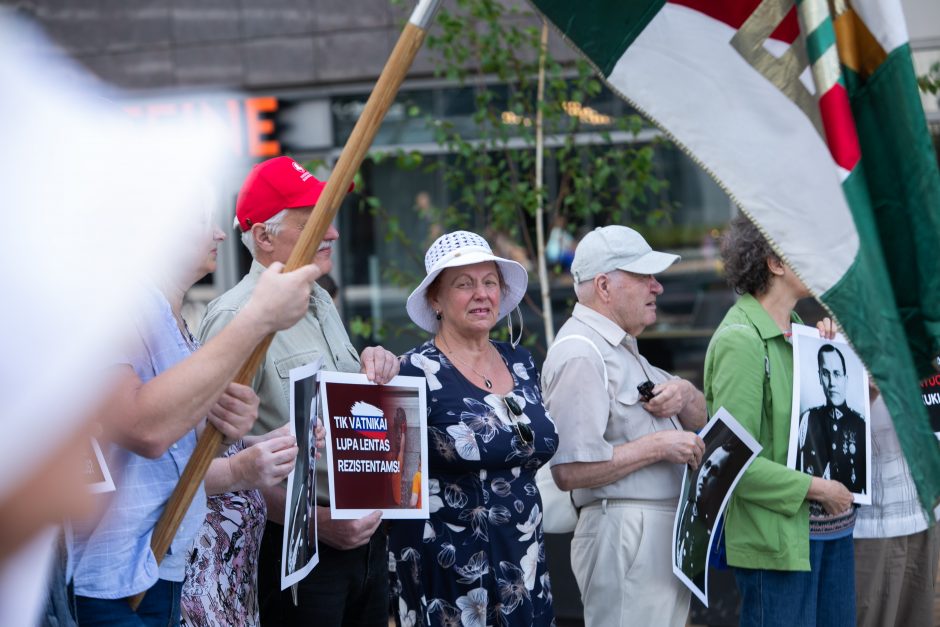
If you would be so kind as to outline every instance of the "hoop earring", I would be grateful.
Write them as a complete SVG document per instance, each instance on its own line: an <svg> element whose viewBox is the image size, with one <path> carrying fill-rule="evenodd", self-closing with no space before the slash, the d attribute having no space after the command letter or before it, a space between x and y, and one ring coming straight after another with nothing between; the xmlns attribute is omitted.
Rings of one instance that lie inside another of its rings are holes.
<svg viewBox="0 0 940 627"><path fill-rule="evenodd" d="M440 321L441 319L442 321L442 316L440 311L436 311L435 314L436 320Z"/></svg>

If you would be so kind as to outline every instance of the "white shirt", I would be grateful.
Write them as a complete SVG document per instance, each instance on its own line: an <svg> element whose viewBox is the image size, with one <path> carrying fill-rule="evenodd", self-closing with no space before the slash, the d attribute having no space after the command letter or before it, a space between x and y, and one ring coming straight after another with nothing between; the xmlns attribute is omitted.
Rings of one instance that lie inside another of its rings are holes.
<svg viewBox="0 0 940 627"><path fill-rule="evenodd" d="M854 538L885 538L909 535L925 530L928 526L927 519L919 501L909 467L903 455L897 435L883 399L880 395L871 405L871 465L872 505L858 507Z"/></svg>
<svg viewBox="0 0 940 627"><path fill-rule="evenodd" d="M602 462L612 460L614 445L634 441L658 431L682 429L678 417L656 418L643 408L637 386L648 379L655 384L677 378L654 366L638 353L636 340L615 323L596 311L579 303L575 307L571 317L559 331L556 342L571 334L583 335L594 343L604 359L603 366L596 352L584 341L567 341L552 347L543 367L543 386L545 402L556 424L560 442L551 465L577 462ZM658 462L639 469L611 484L595 488L573 490L575 505L582 506L604 498L618 498L652 500L674 500L678 498L684 465ZM604 364L607 369L609 381L604 381Z"/></svg>

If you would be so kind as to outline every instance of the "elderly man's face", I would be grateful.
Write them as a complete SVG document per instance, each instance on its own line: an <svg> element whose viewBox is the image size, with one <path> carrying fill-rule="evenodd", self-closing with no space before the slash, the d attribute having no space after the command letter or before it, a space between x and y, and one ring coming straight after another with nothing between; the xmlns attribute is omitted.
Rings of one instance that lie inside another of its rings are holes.
<svg viewBox="0 0 940 627"><path fill-rule="evenodd" d="M271 261L286 263L306 224L311 216L313 207L289 210L285 217L278 233L273 239L274 248ZM339 235L337 229L331 224L327 230L316 254L313 260L324 273L329 273L332 268L332 248Z"/></svg>
<svg viewBox="0 0 940 627"><path fill-rule="evenodd" d="M834 352L824 352L819 364L819 378L828 402L837 407L845 402L845 393L846 377L840 356Z"/></svg>
<svg viewBox="0 0 940 627"><path fill-rule="evenodd" d="M717 481L723 466L730 456L730 452L723 447L719 447L713 451L709 457L704 461L700 470L696 481L695 496L696 503L700 504L703 496L707 497L717 484Z"/></svg>
<svg viewBox="0 0 940 627"><path fill-rule="evenodd" d="M611 298L610 310L619 326L634 337L640 334L646 327L655 323L657 318L656 299L658 295L663 293L663 287L653 275L642 275L619 270L607 273Z"/></svg>

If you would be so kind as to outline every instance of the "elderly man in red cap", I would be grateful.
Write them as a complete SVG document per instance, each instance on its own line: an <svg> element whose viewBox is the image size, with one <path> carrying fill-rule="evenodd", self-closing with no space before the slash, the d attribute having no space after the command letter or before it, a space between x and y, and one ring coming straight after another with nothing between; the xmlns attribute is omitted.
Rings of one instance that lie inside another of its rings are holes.
<svg viewBox="0 0 940 627"><path fill-rule="evenodd" d="M258 582L261 624L387 625L387 572L386 539L379 511L357 520L332 520L330 516L328 485L324 463L317 466L317 513L319 566L298 585L296 607L289 591L280 592L280 578L285 490L283 484L264 491L269 518L261 545ZM290 157L278 157L256 165L246 178L236 203L236 224L254 260L248 273L237 285L210 304L199 333L202 340L220 332L246 302L264 268L275 262L286 262L325 185ZM319 285L313 285L307 314L294 326L276 335L253 385L260 398L259 418L254 429L259 434L278 428L289 421L289 370L322 357L327 370L364 373L376 383L386 383L400 371L397 357L381 347L368 347L358 356L329 295ZM315 262L325 274L332 269L332 247L340 234L331 224L315 257Z"/></svg>

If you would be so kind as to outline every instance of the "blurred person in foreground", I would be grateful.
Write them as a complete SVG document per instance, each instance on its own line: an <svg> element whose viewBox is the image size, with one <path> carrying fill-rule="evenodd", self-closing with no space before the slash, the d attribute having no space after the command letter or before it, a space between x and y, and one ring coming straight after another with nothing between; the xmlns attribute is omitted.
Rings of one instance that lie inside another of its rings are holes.
<svg viewBox="0 0 940 627"><path fill-rule="evenodd" d="M892 419L880 395L871 404L871 456L872 502L870 506L859 508L854 533L857 623L859 627L899 627L933 624L938 559L940 555L940 538L937 525L925 512L920 503L910 469L904 457Z"/></svg>
<svg viewBox="0 0 940 627"><path fill-rule="evenodd" d="M726 315L710 341L705 361L705 395L710 413L724 407L764 448L740 479L725 512L725 536L727 563L733 567L742 599L741 626L849 626L855 624L854 564L851 538L855 517L852 495L842 483L811 476L787 467L793 384L792 323L801 321L793 310L798 300L810 295L803 283L773 250L755 226L743 215L733 220L721 244L727 282L742 296ZM827 318L817 325L822 336L831 340L835 335L834 324Z"/></svg>
<svg viewBox="0 0 940 627"><path fill-rule="evenodd" d="M541 522L541 503L534 473L552 456L559 438L543 403L538 374L530 352L517 346L519 338L504 342L489 339L494 326L517 306L527 290L528 274L519 263L495 256L487 241L473 232L457 231L439 237L425 254L426 276L406 301L409 318L433 337L403 356L402 374L427 377L430 520L400 520L390 524L389 561L398 576L392 592L397 599L399 625L512 625L518 627L554 625L554 619Z"/></svg>
<svg viewBox="0 0 940 627"><path fill-rule="evenodd" d="M673 574L671 566L672 531L686 465L697 468L705 451L704 441L694 432L707 422L703 394L690 382L651 365L638 351L637 337L656 320L656 299L664 290L655 277L678 260L678 256L653 250L640 234L624 226L612 225L589 232L578 244L571 267L578 303L557 335L543 366L546 403L558 426L560 444L552 463L552 477L562 490L570 490L580 513L571 546L571 562L585 608L585 624L592 627L635 624L680 627L687 623L690 591Z"/></svg>
<svg viewBox="0 0 940 627"><path fill-rule="evenodd" d="M297 605L290 590L281 591L281 560L286 489L282 481L263 489L268 519L261 542L258 581L261 624L387 625L387 577L386 538L379 510L358 520L332 520L330 513L326 464L317 464L317 520L319 565L297 585ZM198 333L202 340L224 333L250 303L249 297L269 267L287 261L325 185L290 157L282 156L257 164L245 178L236 203L236 224L244 244L254 259L248 272L236 286L210 303ZM325 370L364 373L375 383L386 383L399 373L398 359L382 347L368 347L358 356L329 294L317 284L309 290L300 321L276 335L252 384L260 399L259 417L252 434L261 436L281 427L289 421L289 370L322 358ZM332 270L332 248L340 233L331 224L314 259L323 274Z"/></svg>
<svg viewBox="0 0 940 627"><path fill-rule="evenodd" d="M95 506L112 499L90 494L87 467L90 436L102 437L99 423L111 402L108 372L123 339L134 335L133 317L147 306L149 291L142 289L151 271L189 262L177 252L192 245L186 228L196 190L204 187L208 173L226 171L229 159L217 148L229 139L221 126L204 123L159 125L159 129L134 125L118 104L126 94L104 85L62 53L14 5L0 8L0 77L6 94L17 94L1 103L0 186L4 191L3 216L10 224L25 217L39 228L25 228L6 242L0 255L6 271L0 317L5 333L0 354L0 386L5 404L0 420L3 437L0 447L0 625L34 625L48 590L47 575L57 527L65 518L91 518Z"/></svg>
<svg viewBox="0 0 940 627"><path fill-rule="evenodd" d="M105 455L114 476L116 491L98 497L105 503L103 515L92 520L75 520L74 581L79 625L161 625L180 623L180 596L186 562L195 536L206 517L206 491L201 483L162 562L158 565L150 547L152 531L195 448L197 434L206 420L219 430L228 444L244 435L257 417L258 399L250 387L230 382L255 345L268 334L290 326L303 314L310 285L322 272L313 264L282 275L278 266L270 269L259 282L247 307L226 332L200 348L180 314L185 291L214 267L218 244L224 235L205 223L202 245L183 265L184 272L160 276L151 288L148 315L136 321L137 335L127 344L113 369L114 388L101 414L112 444ZM128 598L145 591L146 595L136 612L130 608Z"/></svg>

